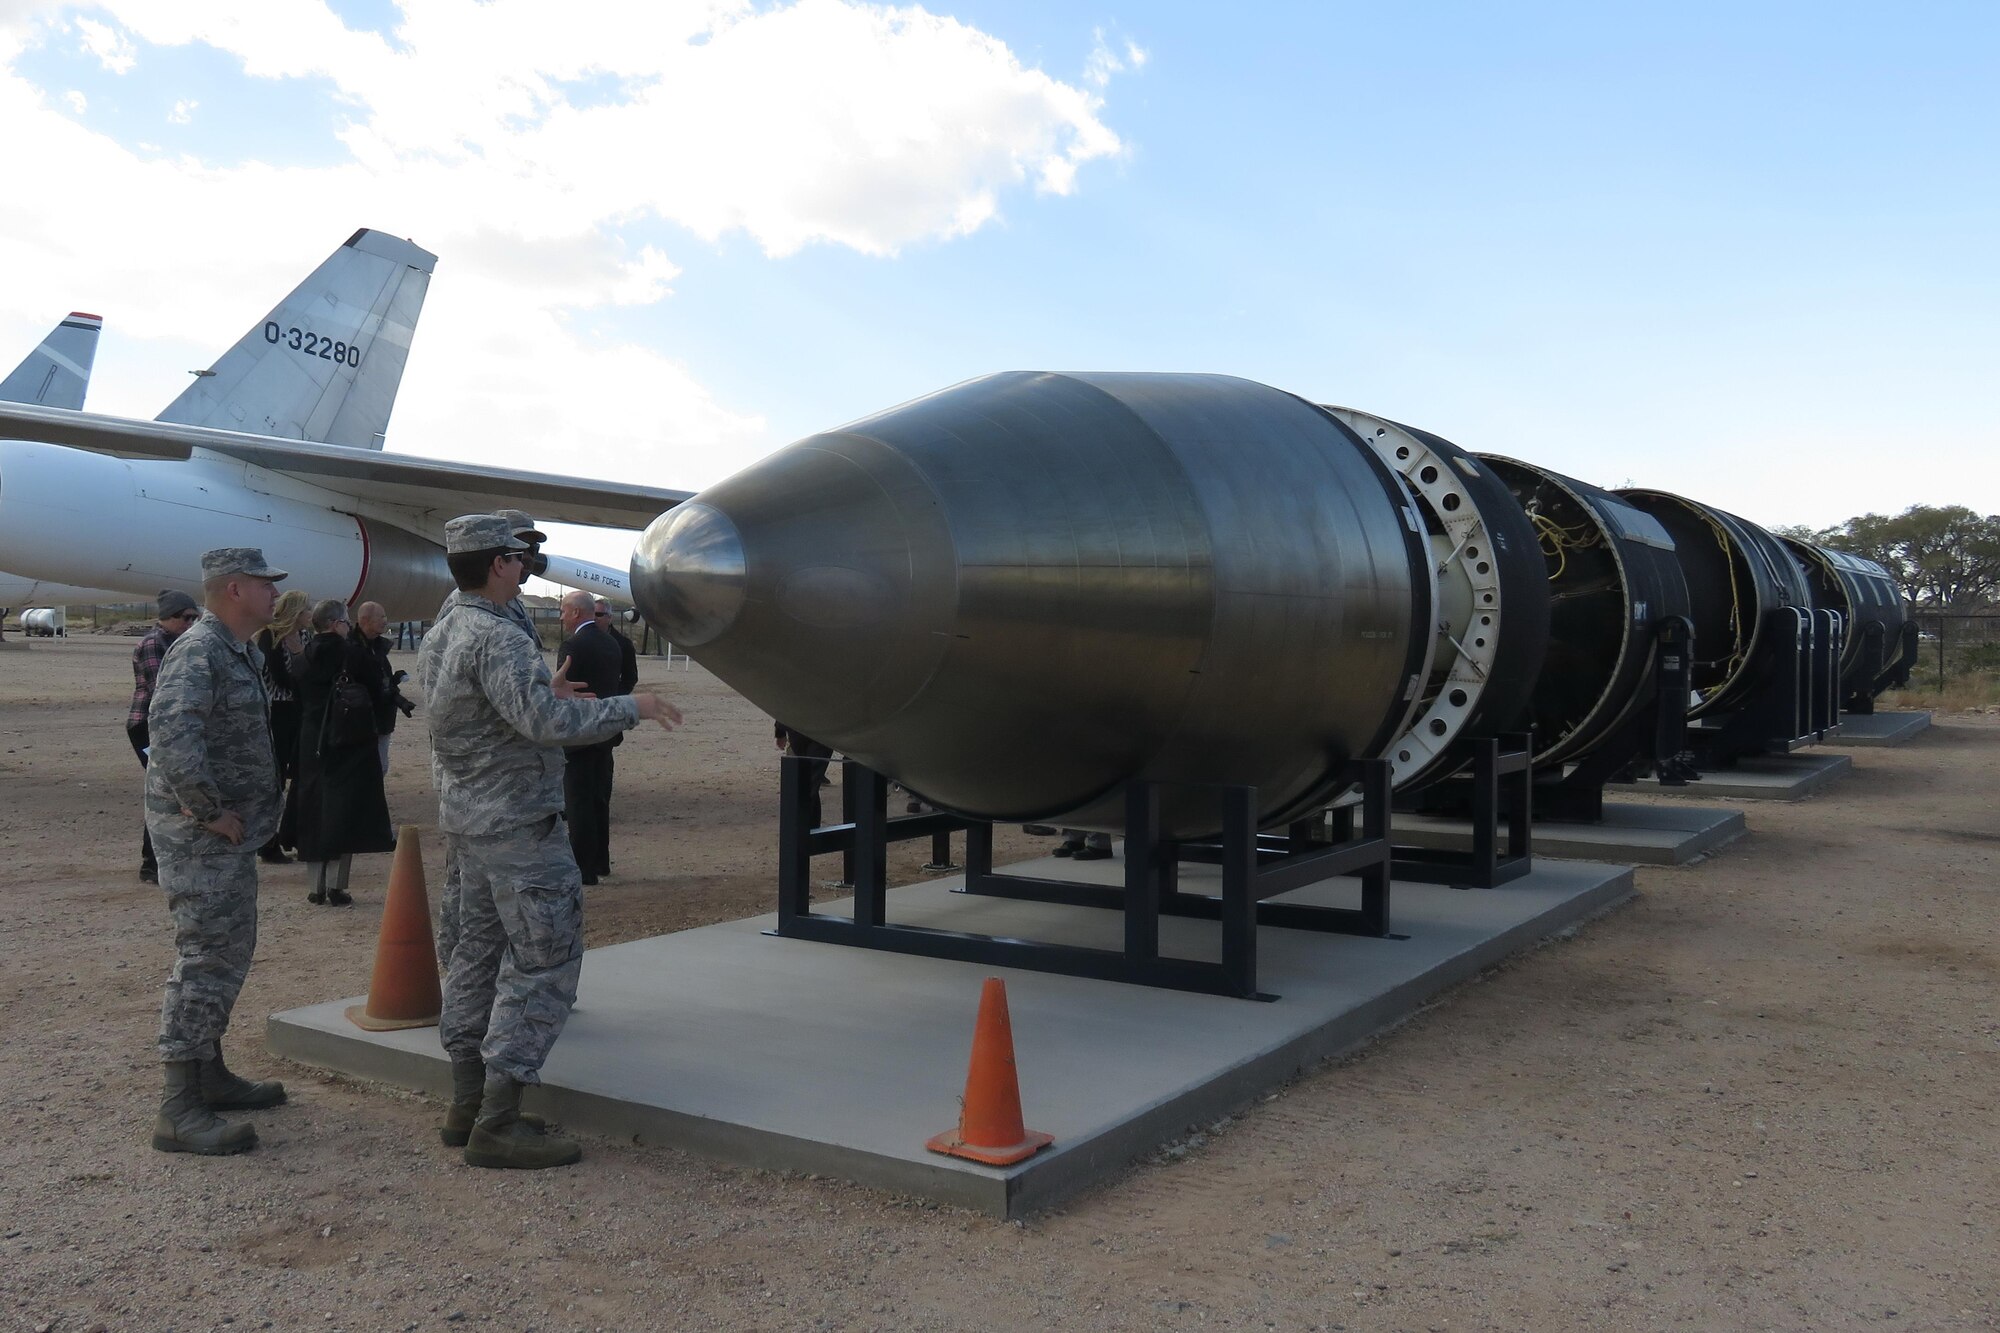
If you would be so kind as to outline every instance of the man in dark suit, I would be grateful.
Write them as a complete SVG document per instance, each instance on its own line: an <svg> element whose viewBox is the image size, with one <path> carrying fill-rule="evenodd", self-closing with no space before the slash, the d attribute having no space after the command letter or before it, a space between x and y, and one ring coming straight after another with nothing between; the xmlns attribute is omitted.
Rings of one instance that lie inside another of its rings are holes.
<svg viewBox="0 0 2000 1333"><path fill-rule="evenodd" d="M585 886L593 885L610 872L609 843L609 808L614 772L613 752L622 737L615 736L606 742L567 748L564 787L569 839ZM567 671L567 679L602 699L630 692L622 686L622 659L616 640L596 622L594 600L588 592L571 591L562 598L559 609L565 636L558 650L558 664Z"/></svg>
<svg viewBox="0 0 2000 1333"><path fill-rule="evenodd" d="M637 655L635 647L631 640L618 629L610 605L606 600L600 598L595 601L594 619L597 625L608 632L618 644L621 656L620 683L619 694L630 694L638 682Z"/></svg>

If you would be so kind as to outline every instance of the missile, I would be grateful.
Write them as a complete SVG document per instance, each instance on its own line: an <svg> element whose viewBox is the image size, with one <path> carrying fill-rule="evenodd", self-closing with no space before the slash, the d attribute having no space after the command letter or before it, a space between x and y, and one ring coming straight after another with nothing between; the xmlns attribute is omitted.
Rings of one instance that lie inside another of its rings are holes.
<svg viewBox="0 0 2000 1333"><path fill-rule="evenodd" d="M1785 637L1809 632L1814 598L1806 572L1785 544L1761 526L1697 500L1656 490L1622 489L1618 497L1651 516L1670 534L1687 585L1695 645L1690 682L1698 699L1689 709L1690 718L1708 717L1739 706L1770 681L1781 657L1772 613L1784 624Z"/></svg>
<svg viewBox="0 0 2000 1333"><path fill-rule="evenodd" d="M1331 411L1266 385L1218 375L1012 373L981 377L790 445L677 506L646 528L631 560L633 598L654 627L765 711L951 810L995 821L1055 820L1074 828L1120 828L1127 783L1159 782L1164 832L1192 837L1218 827L1217 784L1253 785L1265 825L1307 814L1349 788L1355 759L1377 756L1413 719L1435 646L1436 579L1428 540L1397 472Z"/></svg>

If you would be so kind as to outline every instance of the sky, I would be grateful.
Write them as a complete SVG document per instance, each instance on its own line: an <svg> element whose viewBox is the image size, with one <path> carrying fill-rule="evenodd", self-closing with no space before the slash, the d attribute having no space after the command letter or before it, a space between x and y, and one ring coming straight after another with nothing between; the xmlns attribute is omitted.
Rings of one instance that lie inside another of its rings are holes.
<svg viewBox="0 0 2000 1333"><path fill-rule="evenodd" d="M1017 369L1210 371L1235 374L1430 429L1473 451L1521 457L1603 486L1642 485L1690 494L1768 525L1821 525L1925 502L2000 512L1995 396L2000 380L2000 7L1987 3L1322 3L1246 5L1000 0L901 8L831 0L488 0L0 0L0 361L11 364L71 308L105 316L89 408L150 418L357 226L408 236L440 256L389 434L390 451L696 490L799 438L978 374ZM631 537L565 529L564 551L622 565Z"/></svg>

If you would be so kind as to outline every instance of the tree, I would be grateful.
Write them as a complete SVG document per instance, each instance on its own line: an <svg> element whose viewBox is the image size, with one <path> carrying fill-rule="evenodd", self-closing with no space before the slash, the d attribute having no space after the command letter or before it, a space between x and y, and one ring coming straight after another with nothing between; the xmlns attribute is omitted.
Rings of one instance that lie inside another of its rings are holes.
<svg viewBox="0 0 2000 1333"><path fill-rule="evenodd" d="M1840 525L1812 533L1807 540L1875 560L1890 571L1906 596L1921 604L1950 612L1974 611L2000 600L2000 515L1982 517L1964 506L1914 506L1895 516L1868 514L1852 518Z"/></svg>

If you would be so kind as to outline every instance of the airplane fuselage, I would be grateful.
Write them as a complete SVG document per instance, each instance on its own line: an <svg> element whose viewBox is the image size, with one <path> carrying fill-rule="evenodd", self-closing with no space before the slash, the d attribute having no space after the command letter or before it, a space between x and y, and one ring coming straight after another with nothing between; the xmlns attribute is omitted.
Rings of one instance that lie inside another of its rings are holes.
<svg viewBox="0 0 2000 1333"><path fill-rule="evenodd" d="M202 449L185 460L124 459L54 445L0 440L0 568L16 576L126 592L141 600L171 587L199 595L200 554L221 546L255 546L291 575L286 584L320 598L381 602L392 620L431 615L451 585L439 543L410 529L424 521L413 516L402 524L347 495Z"/></svg>

